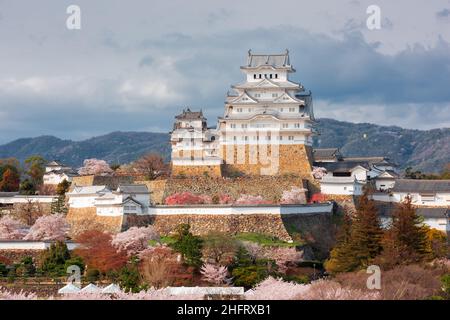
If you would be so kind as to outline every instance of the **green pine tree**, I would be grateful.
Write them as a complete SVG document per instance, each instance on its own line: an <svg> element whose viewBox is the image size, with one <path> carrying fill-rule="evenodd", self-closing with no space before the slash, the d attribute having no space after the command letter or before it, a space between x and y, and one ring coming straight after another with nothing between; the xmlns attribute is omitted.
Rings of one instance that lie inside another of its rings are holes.
<svg viewBox="0 0 450 320"><path fill-rule="evenodd" d="M369 194L367 189L361 197L360 197L356 212L352 222L352 227L350 239L350 253L353 257L354 261L354 269L370 265L374 258L380 254L382 250L382 243L383 231L381 227L378 215L378 211L373 201L374 200L369 200Z"/></svg>
<svg viewBox="0 0 450 320"><path fill-rule="evenodd" d="M383 243L383 249L382 261L388 266L392 266L400 264L408 264L422 261L428 258L430 255L429 245L427 235L428 227L423 222L423 217L416 215L415 208L412 206L410 197L407 197L404 202L395 209L392 215L392 224L387 233Z"/></svg>
<svg viewBox="0 0 450 320"><path fill-rule="evenodd" d="M330 259L325 263L326 270L332 273L353 271L367 266L372 262L375 257L379 255L382 249L381 243L383 234L380 224L377 210L372 200L369 200L369 195L367 189L359 200L356 211L352 218L346 215L344 217L340 232L339 232L336 246L333 249L330 254Z"/></svg>
<svg viewBox="0 0 450 320"><path fill-rule="evenodd" d="M351 231L351 217L347 214L342 215L342 222L339 229L337 236L336 246L332 249L330 253L330 257L325 263L325 269L331 273L335 273L344 272L351 269L352 261L351 256L349 251L349 247Z"/></svg>

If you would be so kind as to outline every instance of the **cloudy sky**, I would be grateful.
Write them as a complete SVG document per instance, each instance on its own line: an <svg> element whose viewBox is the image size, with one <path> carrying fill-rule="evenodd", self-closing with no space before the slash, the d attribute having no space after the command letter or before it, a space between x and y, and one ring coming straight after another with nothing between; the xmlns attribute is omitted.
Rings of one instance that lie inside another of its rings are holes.
<svg viewBox="0 0 450 320"><path fill-rule="evenodd" d="M127 0L42 0L38 1L0 0L0 144L17 138L51 134L59 137L78 140L113 131L169 131L174 117L183 107L202 108L213 125L217 116L223 112L224 97L230 85L243 80L238 66L245 64L248 49L261 53L277 53L289 48L292 62L297 71L293 78L313 92L316 116L356 122L368 122L420 129L450 127L450 0L417 1L345 0L340 1L262 0ZM81 7L81 30L67 30L66 25L66 9L71 3ZM374 3L381 8L381 30L368 30L366 8Z"/></svg>

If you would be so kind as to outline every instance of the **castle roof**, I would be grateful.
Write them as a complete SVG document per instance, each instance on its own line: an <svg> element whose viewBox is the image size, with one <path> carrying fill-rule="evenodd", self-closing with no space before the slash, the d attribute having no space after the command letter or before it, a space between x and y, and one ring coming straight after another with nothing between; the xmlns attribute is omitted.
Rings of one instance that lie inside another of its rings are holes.
<svg viewBox="0 0 450 320"><path fill-rule="evenodd" d="M202 110L201 110L197 112L192 111L188 108L184 110L182 111L184 112L174 117L178 120L206 120L203 115Z"/></svg>
<svg viewBox="0 0 450 320"><path fill-rule="evenodd" d="M262 66L271 66L275 68L291 68L289 54L288 50L285 51L285 53L277 54L253 54L250 49L248 53L247 65L241 68L258 68Z"/></svg>

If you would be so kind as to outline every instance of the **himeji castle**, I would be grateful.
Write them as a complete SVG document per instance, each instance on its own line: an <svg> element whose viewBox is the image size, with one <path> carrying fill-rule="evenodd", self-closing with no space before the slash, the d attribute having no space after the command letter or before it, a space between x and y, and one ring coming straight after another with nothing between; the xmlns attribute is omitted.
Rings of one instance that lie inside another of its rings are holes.
<svg viewBox="0 0 450 320"><path fill-rule="evenodd" d="M195 112L187 109L177 116L171 136L172 150L172 174L196 175L205 174L217 176L232 172L241 172L245 174L258 175L296 174L301 176L310 177L312 165L312 137L314 133L314 116L311 92L305 89L302 84L290 80L290 75L296 71L291 64L288 50L279 54L254 54L249 50L246 64L240 68L244 75L244 81L231 86L232 90L227 93L223 116L219 117L216 128L209 128L201 111Z"/></svg>

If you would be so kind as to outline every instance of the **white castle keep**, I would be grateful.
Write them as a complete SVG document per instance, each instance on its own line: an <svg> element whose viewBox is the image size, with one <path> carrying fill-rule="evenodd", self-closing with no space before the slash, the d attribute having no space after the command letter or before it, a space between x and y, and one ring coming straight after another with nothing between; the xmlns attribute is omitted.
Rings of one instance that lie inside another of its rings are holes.
<svg viewBox="0 0 450 320"><path fill-rule="evenodd" d="M224 115L219 117L216 128L209 128L202 112L193 112L189 108L177 116L171 136L172 150L172 166L174 174L200 174L205 172L221 175L223 170L237 170L247 174L264 174L264 168L271 165L271 170L266 170L267 174L293 173L310 174L312 159L311 152L314 118L311 92L306 90L301 84L291 81L290 76L295 70L291 64L288 50L281 54L254 54L249 50L246 65L240 67L245 77L243 82L231 86L232 90L226 97ZM276 167L272 166L276 161Z"/></svg>

